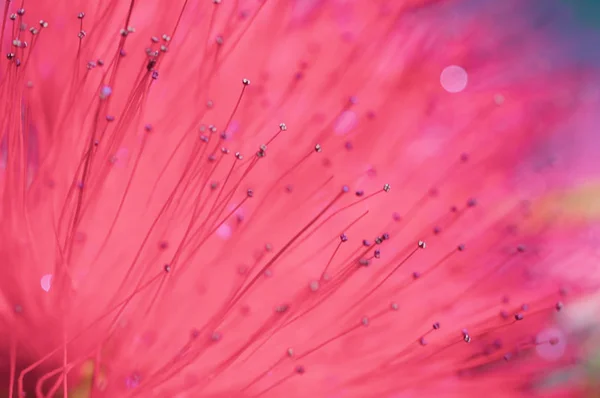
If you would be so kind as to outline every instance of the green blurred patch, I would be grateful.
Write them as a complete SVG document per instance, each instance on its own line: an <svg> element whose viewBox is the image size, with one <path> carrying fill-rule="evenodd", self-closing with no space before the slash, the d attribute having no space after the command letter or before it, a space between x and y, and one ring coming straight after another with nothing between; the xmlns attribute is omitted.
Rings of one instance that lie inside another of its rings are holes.
<svg viewBox="0 0 600 398"><path fill-rule="evenodd" d="M595 27L600 29L600 0L562 0L562 2L568 5L575 10L575 13L581 23L586 25Z"/></svg>

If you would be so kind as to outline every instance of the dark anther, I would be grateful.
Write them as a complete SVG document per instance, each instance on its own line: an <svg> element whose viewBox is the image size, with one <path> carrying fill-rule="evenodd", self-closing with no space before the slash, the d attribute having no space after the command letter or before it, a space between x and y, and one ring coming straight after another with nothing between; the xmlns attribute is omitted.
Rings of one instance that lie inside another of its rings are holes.
<svg viewBox="0 0 600 398"><path fill-rule="evenodd" d="M362 258L362 259L359 260L359 264L366 267L370 265L370 260Z"/></svg>
<svg viewBox="0 0 600 398"><path fill-rule="evenodd" d="M146 67L148 71L150 71L155 67L156 63L156 59L150 59L148 62Z"/></svg>

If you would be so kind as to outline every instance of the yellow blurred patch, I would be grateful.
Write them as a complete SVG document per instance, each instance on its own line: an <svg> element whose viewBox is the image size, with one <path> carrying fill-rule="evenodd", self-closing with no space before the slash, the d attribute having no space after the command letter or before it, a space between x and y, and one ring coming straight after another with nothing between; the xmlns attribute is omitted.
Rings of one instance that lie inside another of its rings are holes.
<svg viewBox="0 0 600 398"><path fill-rule="evenodd" d="M91 394L93 380L94 374L94 360L88 360L81 366L80 373L81 378L79 384L73 389L69 393L69 398L88 398Z"/></svg>
<svg viewBox="0 0 600 398"><path fill-rule="evenodd" d="M556 221L562 224L577 224L586 221L600 220L600 183L594 182L572 189L553 193L535 202L535 210L536 218L540 221Z"/></svg>

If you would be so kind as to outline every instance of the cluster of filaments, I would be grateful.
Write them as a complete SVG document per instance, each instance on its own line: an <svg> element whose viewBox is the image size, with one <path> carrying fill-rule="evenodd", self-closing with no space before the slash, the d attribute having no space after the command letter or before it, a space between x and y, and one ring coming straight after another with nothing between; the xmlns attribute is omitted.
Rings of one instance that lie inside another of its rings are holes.
<svg viewBox="0 0 600 398"><path fill-rule="evenodd" d="M125 383L130 396L143 396L148 391L206 391L216 384L225 389L226 380L239 380L231 389L258 397L285 391L287 384L311 373L314 366L321 372L329 351L343 372L347 372L338 388L362 389L384 380L376 394L409 388L415 383L453 374L466 376L484 374L485 368L520 357L539 346L560 344L559 337L536 338L536 323L519 329L528 318L543 318L564 307L558 291L550 298L524 304L506 302L473 304L473 300L485 300L482 289L495 288L493 277L520 262L519 257L528 255L524 246L502 232L496 237L513 248L497 254L498 242L473 237L480 250L465 260L456 259L466 251L467 243L455 242L435 259L419 265L419 253L436 244L436 239L454 229L469 228L460 220L479 203L468 198L462 206L449 206L448 213L426 218L430 223L416 227L410 221L426 212L424 202L435 201L438 193L436 185L401 216L396 213L381 223L368 211L357 211L366 204L390 206L381 198L392 191L389 183L370 193L344 185L332 189L331 179L315 180L312 189L331 196L308 217L298 220L298 229L277 247L260 242L261 252L250 266L226 265L236 277L230 292L224 295L217 309L190 330L188 340L147 373L132 371ZM286 195L298 194L287 181L295 179L302 168L318 169L316 156L328 150L326 143L316 143L293 153L287 166L270 184L246 188L260 162L268 161L267 153L274 149L281 134L298 134L282 122L265 142L257 142L257 151L250 156L228 149L228 136L214 125L202 123L191 154L172 193L179 200L166 202L157 218L166 223L167 215L179 214L187 223L179 240L161 240L157 250L175 248L167 261L152 264L152 273L136 273L142 265L132 262L110 307L18 375L17 390L23 394L26 376L102 325L108 329L107 340L119 340L118 319L139 296L145 298L140 306L148 315L158 310L188 271L202 261L203 248L232 217L247 222L238 212L254 199L252 222L262 222L262 205L269 206L270 195L284 184ZM85 166L104 159L94 154L111 138L93 130L81 158L81 164L67 197L61 227L61 252L71 255L81 221L87 215L79 210L88 197L87 189L102 191L104 174ZM433 293L450 273L444 268L478 275L456 295L425 307L423 319L407 301L420 300L428 291ZM308 257L314 276L292 281L291 290L283 297L267 295L284 275L304 252L317 247L317 259ZM20 9L8 19L14 22L12 50L6 58L18 68L27 48L34 46L39 29L31 27L29 44L23 37L25 9ZM46 373L36 385L37 392L45 390L45 396L52 396L66 380L61 377L91 359L83 354ZM151 36L144 73L152 80L158 80L158 68L174 35ZM262 295L275 304L271 309L256 308L262 314L241 333L235 329L245 302ZM390 385L389 381L413 367L425 366L434 361L447 365L428 375ZM124 88L112 86L110 76L98 88L97 109L106 110L114 93ZM123 43L136 29L127 25L120 32L119 50L109 65L116 71L125 55ZM243 101L250 79L242 78L239 96L227 120L222 122L225 129L230 125ZM177 383L178 377L196 365L202 370L196 382L184 387ZM479 255L497 262L483 272L473 272ZM380 230L372 236L361 236L360 224L368 221ZM404 331L398 344L375 348L373 340L381 339L382 344L390 344L397 339L386 330L393 332ZM361 360L362 353L370 365L350 371L339 361L357 365ZM366 352L343 344L347 342L370 341ZM463 154L451 172L460 174L469 157ZM80 22L79 41L86 37L83 12L76 15ZM215 357L213 346L226 343L231 333L236 337ZM279 349L278 335L299 345ZM88 71L106 65L102 59L87 62ZM148 135L156 133L149 123L143 128ZM294 338L294 328L304 331L301 338ZM394 246L391 256L385 257L385 247ZM223 36L216 36L216 45L224 45ZM236 250L227 243L220 243L224 250ZM93 349L109 344L102 338ZM144 240L139 251L151 250ZM106 122L114 122L116 117L106 114ZM39 21L40 28L48 28L47 21ZM340 230L331 235L329 225ZM410 327L397 327L398 323L410 323ZM406 307L409 315L418 319L403 317ZM98 373L104 364L94 363ZM261 367L253 367L260 356ZM376 393L365 390L363 396Z"/></svg>

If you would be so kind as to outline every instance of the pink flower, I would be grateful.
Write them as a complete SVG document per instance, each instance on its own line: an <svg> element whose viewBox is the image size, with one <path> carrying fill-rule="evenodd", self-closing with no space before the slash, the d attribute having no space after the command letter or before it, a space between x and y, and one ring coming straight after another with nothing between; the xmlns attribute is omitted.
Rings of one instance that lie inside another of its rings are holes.
<svg viewBox="0 0 600 398"><path fill-rule="evenodd" d="M6 2L1 90L2 106L0 336L1 395L12 397L321 397L325 398L443 396L531 397L590 392L585 378L568 376L586 361L579 328L559 316L597 287L593 242L586 240L596 219L596 166L578 154L591 147L598 90L593 88L593 69L563 61L550 30L541 29L520 0L489 5L463 1L254 1L27 1L26 5Z"/></svg>

